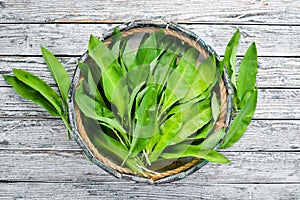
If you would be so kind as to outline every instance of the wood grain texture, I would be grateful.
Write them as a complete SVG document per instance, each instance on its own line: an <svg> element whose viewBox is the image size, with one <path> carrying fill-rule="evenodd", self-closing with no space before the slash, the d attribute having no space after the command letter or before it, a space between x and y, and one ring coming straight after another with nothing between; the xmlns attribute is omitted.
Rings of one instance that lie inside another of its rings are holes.
<svg viewBox="0 0 300 200"><path fill-rule="evenodd" d="M56 151L2 151L0 153L1 168L0 173L1 181L27 181L60 182L70 181L75 182L83 182L87 181L100 182L115 182L119 179L112 177L95 165L86 160L80 151L76 152ZM232 162L226 165L210 163L195 173L191 175L181 182L187 183L192 185L197 182L208 183L286 183L300 182L300 154L295 152L223 152Z"/></svg>
<svg viewBox="0 0 300 200"><path fill-rule="evenodd" d="M0 75L0 199L179 199L281 199L296 200L300 199L300 137L298 137L300 128L300 0L294 0L228 0L211 2L198 0L185 1L149 0L142 1L108 0L95 1L59 0L55 1L43 0L12 0L0 2L0 74L10 74L13 68L25 69L41 77L55 88L54 84L41 56L40 46L43 45L60 57L71 78L78 57L85 52L90 34L98 35L124 21L135 19L174 20L193 31L222 55L229 39L238 26L242 34L241 41L238 51L240 57L251 43L256 40L259 58L259 69L257 80L259 95L257 110L248 130L239 142L223 153L233 161L227 165L219 165L210 163L200 170L187 178L170 184L158 185L146 185L116 179L87 161L75 142L67 140L65 128L61 120L52 117L42 108L18 96Z"/></svg>
<svg viewBox="0 0 300 200"><path fill-rule="evenodd" d="M115 24L0 24L0 34L6 37L0 37L0 55L41 55L40 48L41 45L46 47L55 54L72 55L82 55L86 50L90 34L98 36L105 31L115 26ZM206 43L210 45L221 55L222 55L231 36L239 26L242 37L240 41L239 50L239 55L243 55L250 44L254 41L256 42L259 56L300 56L300 26L277 26L242 25L211 25L202 24L198 25L183 25L187 28L193 31L203 39Z"/></svg>
<svg viewBox="0 0 300 200"><path fill-rule="evenodd" d="M271 57L259 57L259 70L257 76L257 87L275 87L290 88L288 87L300 88L300 58ZM29 57L7 56L0 56L0 74L12 74L12 69L17 68L25 70L34 74L40 77L48 83L54 86L54 81L50 74L50 73L41 57ZM71 79L75 69L77 61L80 57L59 57L59 59L65 67ZM7 84L0 75L0 86L7 86ZM239 63L241 59L239 57L238 62Z"/></svg>
<svg viewBox="0 0 300 200"><path fill-rule="evenodd" d="M300 198L299 188L299 184L208 184L194 183L192 188L190 184L181 183L175 184L166 184L157 186L153 186L130 183L125 183L127 184L117 182L101 183L96 182L82 183L71 183L67 182L63 183L24 182L20 183L0 183L1 190L0 197L4 197L10 199L49 199L49 197L56 200L65 199L72 199L76 200L87 199L114 199L118 200L129 199L144 199L148 200L163 199L185 199L189 200L200 199L205 199L209 200L218 199L244 199L267 200L296 200Z"/></svg>
<svg viewBox="0 0 300 200"><path fill-rule="evenodd" d="M254 115L255 119L300 119L300 89L259 89L258 98L258 102L256 111ZM25 99L21 97L10 87L0 87L0 118L6 117L21 118L27 117L42 118L49 118L50 116L45 109Z"/></svg>
<svg viewBox="0 0 300 200"><path fill-rule="evenodd" d="M79 1L73 0L67 1L61 0L53 2L44 0L42 1L29 1L16 0L12 1L4 1L1 5L1 23L14 22L25 23L34 22L44 23L51 22L101 22L103 23L121 21L133 19L152 19L159 20L163 19L174 20L183 22L228 23L267 23L271 24L275 23L286 24L299 24L300 19L299 14L300 6L299 1L273 0L267 1L257 1L253 0L247 1L243 0L233 1L227 0L210 3L206 1L192 0L188 2L181 0L172 1L164 0L149 0L141 1L137 0L127 1L123 0Z"/></svg>
<svg viewBox="0 0 300 200"><path fill-rule="evenodd" d="M4 118L0 120L0 149L5 150L41 150L45 151L50 150L64 150L68 151L73 150L79 151L79 148L74 140L68 141L66 134L66 129L61 120L35 119L10 119ZM297 137L300 129L300 120L253 120L250 125L247 131L240 141L228 150L233 151L300 151L300 137Z"/></svg>

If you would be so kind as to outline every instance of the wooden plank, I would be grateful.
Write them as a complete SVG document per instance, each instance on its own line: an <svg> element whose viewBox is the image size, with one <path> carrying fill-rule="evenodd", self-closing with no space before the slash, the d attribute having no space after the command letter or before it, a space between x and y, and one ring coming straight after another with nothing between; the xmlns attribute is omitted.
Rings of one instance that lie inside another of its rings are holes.
<svg viewBox="0 0 300 200"><path fill-rule="evenodd" d="M258 87L296 87L300 88L300 67L299 69L300 62L300 58L271 57L259 57L259 71L257 77L257 83ZM2 56L0 59L0 74L11 74L13 68L17 68L25 70L35 74L43 79L48 83L53 85L54 82L42 58L40 57L29 57L7 56ZM80 57L59 57L59 59L68 71L70 79L72 77L77 61ZM0 86L7 86L7 84L1 76L0 79ZM238 63L241 61L238 59Z"/></svg>
<svg viewBox="0 0 300 200"><path fill-rule="evenodd" d="M49 199L51 196L51 199L109 199L145 199L149 200L160 199L205 199L209 200L216 199L244 199L267 200L295 200L300 198L299 184L217 184L204 185L201 179L198 183L190 184L184 184L176 183L151 186L143 184L129 183L118 182L102 183L93 183L92 181L87 183L55 183L24 182L20 183L0 183L1 190L0 194L0 198L11 199Z"/></svg>
<svg viewBox="0 0 300 200"><path fill-rule="evenodd" d="M39 119L34 120L22 119L0 119L0 149L52 149L59 150L57 149L72 150L74 149L79 150L79 147L74 140L67 140L67 130L63 124L62 120L44 119L45 120Z"/></svg>
<svg viewBox="0 0 300 200"><path fill-rule="evenodd" d="M0 35L5 35L5 37L0 37L0 55L41 55L40 49L40 45L46 46L53 52L56 54L75 55L80 55L84 53L86 49L90 34L99 35L106 30L115 26L114 24L107 25L105 24L0 24ZM236 27L240 27L242 36L239 48L239 54L242 55L253 41L256 41L259 56L300 56L300 26L272 26L246 25L210 25L203 24L199 25L186 25L184 26L193 31L216 50L219 54L223 54L226 46L231 36L236 31Z"/></svg>
<svg viewBox="0 0 300 200"><path fill-rule="evenodd" d="M39 77L45 81L49 84L54 85L55 83L52 76L45 63L42 57L29 57L7 56L0 56L0 74L7 74L12 75L13 73L12 72L13 68L16 68L24 70L29 72ZM67 71L69 75L70 80L71 80L75 70L77 62L79 58L80 57L58 57L59 60L63 65ZM0 77L0 87L3 86L8 86L7 83L1 75ZM300 58L299 61L300 63Z"/></svg>
<svg viewBox="0 0 300 200"><path fill-rule="evenodd" d="M205 1L192 0L188 2L180 0L173 1L161 0L153 0L137 1L139 0L125 1L121 0L115 1L104 0L100 1L77 1L73 0L69 1L59 0L54 3L50 1L36 1L32 2L17 0L12 1L5 1L1 3L1 22L19 22L23 23L34 22L101 22L111 22L128 20L133 19L149 19L160 20L162 19L175 20L183 22L198 22L213 23L217 22L226 23L264 23L299 24L300 19L299 12L299 1L271 0L266 2L253 0L249 1L233 1L227 0L208 3Z"/></svg>
<svg viewBox="0 0 300 200"><path fill-rule="evenodd" d="M255 113L254 118L259 119L300 119L300 89L259 89L257 109ZM24 99L18 95L11 87L0 87L0 106L0 117L5 117L22 118L26 117L41 118L48 118L50 117L46 110L37 105L34 104L29 101Z"/></svg>
<svg viewBox="0 0 300 200"><path fill-rule="evenodd" d="M5 150L13 149L28 150L79 150L79 148L74 140L68 141L66 135L66 129L61 120L46 120L37 119L33 120L19 119L4 119L6 118L0 120L0 149ZM243 138L231 148L227 150L232 151L300 151L300 137L296 137L300 129L300 120L253 120Z"/></svg>
<svg viewBox="0 0 300 200"><path fill-rule="evenodd" d="M1 181L44 181L48 182L67 181L86 181L91 180L97 182L115 182L117 179L109 175L95 165L86 160L84 156L79 152L51 151L2 151L0 153L1 168L0 173ZM300 156L299 152L223 152L232 162L226 165L210 163L197 172L186 178L183 182L188 184L192 184L200 180L204 183L284 183L295 182L300 183Z"/></svg>

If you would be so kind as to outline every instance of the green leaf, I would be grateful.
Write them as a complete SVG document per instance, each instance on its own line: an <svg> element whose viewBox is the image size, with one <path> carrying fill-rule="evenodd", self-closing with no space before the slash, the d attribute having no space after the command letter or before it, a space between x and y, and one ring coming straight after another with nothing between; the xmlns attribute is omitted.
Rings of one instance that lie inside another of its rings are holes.
<svg viewBox="0 0 300 200"><path fill-rule="evenodd" d="M88 87L87 91L89 95L99 103L104 106L105 106L105 103L97 87L97 86L96 82L95 82L88 64L84 63L78 63L78 65L80 68L80 69L84 75L85 79L85 82L87 82Z"/></svg>
<svg viewBox="0 0 300 200"><path fill-rule="evenodd" d="M166 84L169 75L173 69L178 55L170 51L165 51L159 59L157 65L153 71L152 80L150 80L150 81L158 86L158 94L162 94L161 93Z"/></svg>
<svg viewBox="0 0 300 200"><path fill-rule="evenodd" d="M208 136L202 143L202 145L201 143L203 149L214 149L224 136L225 133L225 129L220 129L222 130L215 130L209 135Z"/></svg>
<svg viewBox="0 0 300 200"><path fill-rule="evenodd" d="M132 117L132 111L134 108L134 106L133 105L136 99L137 95L142 89L144 86L146 82L144 82L146 81L142 82L138 85L134 89L131 94L130 96L130 100L129 101L127 111L128 109L128 121L131 126L133 126L133 123L134 119Z"/></svg>
<svg viewBox="0 0 300 200"><path fill-rule="evenodd" d="M194 104L190 108L185 110L182 112L183 124L181 128L173 139L172 144L180 143L186 139L192 134L204 126L211 120L212 116L212 114L210 106L210 100L209 98L205 100Z"/></svg>
<svg viewBox="0 0 300 200"><path fill-rule="evenodd" d="M15 76L5 75L3 75L4 79L10 84L11 84L18 94L25 98L30 100L37 104L41 105L43 107L53 116L59 116L59 114L52 104L42 95L36 90L32 88L16 78Z"/></svg>
<svg viewBox="0 0 300 200"><path fill-rule="evenodd" d="M136 125L135 129L133 133L133 138L138 139L149 138L153 136L154 134L158 133L158 126L156 118L157 106L157 89L155 85L150 85L141 102L140 106L136 109L135 114L136 121Z"/></svg>
<svg viewBox="0 0 300 200"><path fill-rule="evenodd" d="M103 74L108 68L114 68L117 72L117 67L113 65L116 62L117 58L108 48L103 42L96 37L92 35L91 34L88 46L88 52L89 54L97 64L100 68Z"/></svg>
<svg viewBox="0 0 300 200"><path fill-rule="evenodd" d="M111 49L112 52L116 52L118 56L120 41L122 38L122 33L116 28L114 28L113 33L111 38L112 38L111 42L108 47L110 49ZM118 50L116 51L112 50L114 49L113 47L115 46L115 50Z"/></svg>
<svg viewBox="0 0 300 200"><path fill-rule="evenodd" d="M128 90L126 76L124 76L120 78L117 84L115 84L114 91L112 95L112 103L116 106L117 110L116 111L117 113L120 117L122 121L122 125L124 123L129 123L123 120L127 118L128 109L127 111L129 100L130 102L130 95Z"/></svg>
<svg viewBox="0 0 300 200"><path fill-rule="evenodd" d="M226 164L230 162L225 156L218 152L214 150L208 149L203 149L201 145L194 145L182 144L178 144L180 145L175 145L168 148L164 154L163 152L160 156L166 159L177 159L183 157L193 157L202 158L207 160L211 162L221 163L222 164Z"/></svg>
<svg viewBox="0 0 300 200"><path fill-rule="evenodd" d="M123 67L123 68L127 69L128 72L130 68L131 69L132 69L134 64L135 58L135 54L129 45L127 41L127 39L123 39L121 43L122 46L120 50L120 58L121 64Z"/></svg>
<svg viewBox="0 0 300 200"><path fill-rule="evenodd" d="M126 75L123 74L121 67L118 63L117 59L115 57L105 45L97 38L91 35L89 45L89 54L94 60L98 65L102 72L102 81L103 89L107 98L111 103L115 105L118 111L121 118L123 117L126 112L125 110L127 106L123 106L128 104L129 98L129 92L126 83L126 78L125 80Z"/></svg>
<svg viewBox="0 0 300 200"><path fill-rule="evenodd" d="M220 113L221 110L220 105L220 100L218 98L216 93L214 92L212 92L211 103L212 115L215 122L218 120Z"/></svg>
<svg viewBox="0 0 300 200"><path fill-rule="evenodd" d="M77 91L75 94L75 99L76 103L81 111L85 116L99 121L108 125L116 130L120 133L119 137L123 137L125 141L128 142L128 138L127 137L126 132L124 129L114 117L114 114L109 110L98 103L97 102L86 95L82 93Z"/></svg>
<svg viewBox="0 0 300 200"><path fill-rule="evenodd" d="M197 61L198 55L197 51L193 48L190 48L183 56L179 61L177 66L168 77L163 105L162 104L163 111L165 111L171 107L174 103L182 99L187 93L191 88L191 84L193 83L194 79L198 72L198 70L195 66Z"/></svg>
<svg viewBox="0 0 300 200"><path fill-rule="evenodd" d="M99 67L101 71L101 75L103 87L105 94L107 98L111 103L112 100L112 95L118 82L123 75L121 68L117 61L117 57L113 54L111 52L105 44L97 38L91 35L88 48L88 52L89 54L93 59Z"/></svg>
<svg viewBox="0 0 300 200"><path fill-rule="evenodd" d="M244 97L242 104L243 106L237 115L234 119L227 134L223 143L220 147L221 148L227 148L231 146L241 138L244 133L247 129L247 128L250 123L256 108L257 100L257 89L253 90L255 91L249 91L248 93L252 94L246 100Z"/></svg>
<svg viewBox="0 0 300 200"><path fill-rule="evenodd" d="M199 130L198 129L197 134L193 137L190 139L202 139L207 137L207 136L212 130L214 126L214 122L213 124L212 122L207 124Z"/></svg>
<svg viewBox="0 0 300 200"><path fill-rule="evenodd" d="M240 36L240 32L238 28L237 30L227 45L224 56L223 63L226 67L230 78L232 83L235 88L237 87L236 82L236 57L238 44Z"/></svg>
<svg viewBox="0 0 300 200"><path fill-rule="evenodd" d="M190 90L188 92L181 101L182 102L190 101L192 99L204 93L207 89L211 90L211 89L216 83L220 78L216 72L217 72L216 67L216 61L214 56L212 55L204 60L204 62L200 64L197 68L194 79L192 79L192 82L190 86Z"/></svg>
<svg viewBox="0 0 300 200"><path fill-rule="evenodd" d="M148 64L144 65L141 66L137 67L136 67L127 72L126 77L127 75L127 82L129 90L131 91L135 88L141 83L147 80L148 77L150 72L150 65Z"/></svg>
<svg viewBox="0 0 300 200"><path fill-rule="evenodd" d="M205 90L202 94L197 97L194 97L196 98L189 100L191 101L184 102L180 102L180 103L175 105L171 107L169 111L168 110L165 116L166 117L168 117L172 115L181 110L188 109L186 108L190 109L191 105L192 105L201 101L208 98L211 92L211 89L206 89L208 90Z"/></svg>
<svg viewBox="0 0 300 200"><path fill-rule="evenodd" d="M45 82L39 78L25 71L18 69L13 69L13 71L17 79L21 81L33 89L37 91L46 99L50 102L60 116L64 116L65 115L63 111L62 104L62 100L54 90Z"/></svg>
<svg viewBox="0 0 300 200"><path fill-rule="evenodd" d="M97 117L103 117L114 118L114 113L110 110L105 107L106 106L97 101L96 102L94 98L91 98L85 94L83 87L83 82L81 82L76 90L75 95L75 100L81 111L88 117L95 119L97 119Z"/></svg>
<svg viewBox="0 0 300 200"><path fill-rule="evenodd" d="M128 153L128 149L127 149L118 141L105 134L101 129L97 128L98 126L95 122L89 119L83 117L83 121L86 132L90 140L93 144L98 150L103 155L110 158L115 162L120 165L120 164L127 155ZM138 172L142 173L142 169L139 166L136 160L134 159L129 158L126 162L125 164L131 169L136 172Z"/></svg>
<svg viewBox="0 0 300 200"><path fill-rule="evenodd" d="M228 159L222 154L214 150L210 150L204 157L203 155L203 159L205 159L209 161L210 162L212 162L222 164L226 164L230 162L230 160Z"/></svg>
<svg viewBox="0 0 300 200"><path fill-rule="evenodd" d="M142 66L146 64L150 64L157 56L158 54L157 47L157 43L154 32L149 36L149 38L147 34L144 35L144 37L141 42L138 50L137 51L136 57L135 60L135 64L133 67L133 68ZM127 70L130 71L131 69Z"/></svg>
<svg viewBox="0 0 300 200"><path fill-rule="evenodd" d="M90 68L89 70L90 67L87 63L79 62L77 64L80 69L81 73L81 76L85 77L83 78L87 80L88 79L88 75Z"/></svg>
<svg viewBox="0 0 300 200"><path fill-rule="evenodd" d="M122 135L118 136L124 138L125 141L128 142L128 138L127 137L126 132L122 126L119 123L115 117L114 119L114 113L85 94L83 92L82 86L79 86L75 93L75 101L79 108L85 116L99 121L107 124L112 127L116 130Z"/></svg>
<svg viewBox="0 0 300 200"><path fill-rule="evenodd" d="M248 49L244 57L241 62L238 76L237 87L237 94L239 99L242 100L245 94L249 91L250 91L254 90L256 82L256 76L258 69L257 51L255 43L252 43Z"/></svg>
<svg viewBox="0 0 300 200"><path fill-rule="evenodd" d="M180 129L182 125L182 117L181 112L178 112L165 121L161 128L161 135L157 140L156 138L157 142L155 146L148 147L149 148L153 149L153 150L149 157L150 161L152 162L156 161L165 148L172 142L177 133Z"/></svg>
<svg viewBox="0 0 300 200"><path fill-rule="evenodd" d="M128 157L132 156L133 153L137 154L138 153L142 151L146 146L150 138L155 135L159 133L158 126L155 116L157 112L157 98L156 100L157 94L156 95L157 89L155 85L148 85L148 88L143 96L143 97L140 103L140 106L137 107L135 113L136 124L134 129L132 133L132 140L130 150L128 156L125 158L124 163Z"/></svg>
<svg viewBox="0 0 300 200"><path fill-rule="evenodd" d="M63 100L66 111L67 113L68 90L69 92L70 85L70 81L67 73L65 69L62 65L58 60L50 51L43 47L41 47L42 54L45 61L51 73L54 78L55 82L56 82Z"/></svg>

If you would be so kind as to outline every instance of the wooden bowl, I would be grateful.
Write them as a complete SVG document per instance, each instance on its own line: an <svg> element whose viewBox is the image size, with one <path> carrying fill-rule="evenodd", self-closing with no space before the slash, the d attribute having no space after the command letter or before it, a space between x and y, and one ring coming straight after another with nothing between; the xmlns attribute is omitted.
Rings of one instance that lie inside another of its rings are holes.
<svg viewBox="0 0 300 200"><path fill-rule="evenodd" d="M73 137L89 159L107 172L118 178L122 178L134 180L138 182L159 183L169 182L181 179L196 171L206 164L209 161L199 158L183 158L164 166L157 172L146 172L143 175L135 173L129 169L121 166L108 157L101 154L89 138L84 125L81 112L76 105L74 96L76 88L81 80L83 79L80 70L77 65L69 93L69 116L70 122L73 132ZM218 60L219 57L214 50L195 34L175 23L169 22L137 21L132 21L123 24L117 27L122 33L123 38L124 37L140 33L149 33L164 30L164 33L171 35L194 47L205 59L213 53ZM229 78L225 66L224 68L224 72L218 88L221 101L221 113L218 120L215 125L214 130L219 130L226 128L227 131L231 121L232 103L232 98L233 92ZM112 29L104 34L100 39L107 45L110 44L113 31ZM80 58L80 62L92 62L87 52ZM225 135L214 148L217 149Z"/></svg>

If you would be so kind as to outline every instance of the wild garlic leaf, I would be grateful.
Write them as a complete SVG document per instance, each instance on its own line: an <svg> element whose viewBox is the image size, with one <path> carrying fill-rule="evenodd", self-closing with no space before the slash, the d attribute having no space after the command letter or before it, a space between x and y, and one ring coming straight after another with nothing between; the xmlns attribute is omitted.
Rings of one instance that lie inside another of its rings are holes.
<svg viewBox="0 0 300 200"><path fill-rule="evenodd" d="M105 123L108 125L112 127L120 133L120 137L121 137L125 138L123 139L128 142L128 138L127 137L126 132L122 126L119 123L115 117L113 112L86 95L83 90L82 84L81 83L75 94L75 100L77 105L84 115L95 120L97 120L100 122Z"/></svg>
<svg viewBox="0 0 300 200"><path fill-rule="evenodd" d="M157 34L153 33L148 36L150 37L144 37L149 34L145 34L141 42L138 50L137 51L135 59L133 65L128 68L128 76L127 76L129 88L131 90L141 83L147 79L150 73L150 65L157 57L159 52L156 47L157 43L156 39L156 35Z"/></svg>
<svg viewBox="0 0 300 200"><path fill-rule="evenodd" d="M210 106L210 99L206 99L206 100L196 103L190 107L191 108L185 110L182 112L183 124L181 128L173 139L171 144L176 144L181 142L188 138L191 135L204 126L211 120L212 116L212 114Z"/></svg>
<svg viewBox="0 0 300 200"><path fill-rule="evenodd" d="M129 52L125 54L124 52L124 54L120 59L120 63L123 69L127 69L125 70L128 71L128 68L132 68L133 67L130 67L134 65L134 61L135 55L133 51L131 52Z"/></svg>
<svg viewBox="0 0 300 200"><path fill-rule="evenodd" d="M234 119L227 134L223 143L220 147L221 149L227 148L231 146L238 141L247 129L247 128L250 123L256 108L257 100L257 88L253 91L246 92L251 94L246 100L244 97L242 104L243 106L237 115Z"/></svg>
<svg viewBox="0 0 300 200"><path fill-rule="evenodd" d="M131 124L132 124L134 120L132 116L132 110L135 110L134 103L137 97L137 95L142 89L145 85L146 81L145 81L143 82L142 82L138 85L135 87L130 96L130 100L129 101L127 111L128 109L128 115L127 113L128 118L128 122Z"/></svg>
<svg viewBox="0 0 300 200"><path fill-rule="evenodd" d="M249 91L250 91L254 90L256 82L256 77L258 69L257 51L255 43L252 43L248 49L244 57L241 62L239 71L238 75L237 86L237 95L240 100L242 100L245 94Z"/></svg>
<svg viewBox="0 0 300 200"><path fill-rule="evenodd" d="M127 72L128 71L134 67L133 65L135 64L135 53L131 47L129 45L128 40L131 38L127 37L129 38L123 38L121 41L121 46L119 56L120 54L120 63L124 69L125 68Z"/></svg>
<svg viewBox="0 0 300 200"><path fill-rule="evenodd" d="M156 58L158 54L157 47L157 42L155 36L155 34L150 34L149 38L147 34L145 34L144 37L141 42L136 54L135 63L135 64L133 67L133 68L138 67L149 64ZM127 70L130 71L131 69Z"/></svg>
<svg viewBox="0 0 300 200"><path fill-rule="evenodd" d="M180 102L180 103L175 105L170 108L171 109L167 111L166 116L167 117L181 110L183 110L187 108L189 109L192 105L201 101L208 98L211 92L211 90L209 88L205 90L206 91L202 93L202 94L197 97L194 97L196 98L189 100L191 101L184 102Z"/></svg>
<svg viewBox="0 0 300 200"><path fill-rule="evenodd" d="M208 149L203 149L201 145L200 145L178 144L180 145L174 145L169 147L166 151L167 152L162 153L161 156L162 157L166 159L175 159L179 157L193 157L202 158L207 160L211 162L214 162L224 164L230 162L225 156L218 152L214 150Z"/></svg>
<svg viewBox="0 0 300 200"><path fill-rule="evenodd" d="M88 87L87 89L87 93L94 99L99 103L104 106L105 106L105 102L102 97L97 87L97 85L94 79L89 65L85 63L78 63L78 67L79 66L81 71L85 74L85 81Z"/></svg>
<svg viewBox="0 0 300 200"><path fill-rule="evenodd" d="M136 121L135 126L132 133L131 132L132 136L131 146L129 152L127 156L124 160L124 162L130 157L135 156L131 154L136 154L142 151L146 146L148 142L151 137L159 132L158 128L158 124L156 120L155 116L157 112L156 86L154 85L148 85L148 88L143 96L139 107L136 108L135 113L135 119Z"/></svg>
<svg viewBox="0 0 300 200"><path fill-rule="evenodd" d="M115 57L105 45L97 37L91 36L89 44L89 54L94 60L98 65L101 70L102 74L101 79L102 77L102 83L104 92L106 97L112 104L116 106L118 113L121 118L125 116L127 106L123 106L128 104L129 100L129 93L126 82L125 75L122 71L121 67L118 63L117 59Z"/></svg>
<svg viewBox="0 0 300 200"><path fill-rule="evenodd" d="M128 153L128 149L127 149L118 141L112 138L103 132L101 129L97 128L98 126L95 122L91 120L84 117L83 118L84 125L87 134L93 144L98 150L100 152L104 155L114 160L119 161L119 165L121 163ZM140 169L138 164L135 159L128 159L126 163L125 162L126 166L133 170L133 171L142 173L142 169Z"/></svg>
<svg viewBox="0 0 300 200"><path fill-rule="evenodd" d="M162 104L163 111L165 111L171 107L174 103L180 100L187 94L190 89L192 83L197 73L197 68L195 67L197 59L197 52L194 48L190 48L183 56L179 61L177 66L168 77L163 105Z"/></svg>
<svg viewBox="0 0 300 200"><path fill-rule="evenodd" d="M138 67L136 67L127 72L126 76L127 78L127 82L129 90L131 91L135 88L141 83L147 80L148 77L150 73L150 65L148 64L143 65Z"/></svg>
<svg viewBox="0 0 300 200"><path fill-rule="evenodd" d="M192 83L191 84L190 89L188 92L181 101L182 102L190 101L192 99L204 93L209 87L210 91L211 89L215 84L219 78L221 76L218 76L216 66L216 61L214 56L212 55L206 59L197 67L197 71L195 73L195 78L194 78Z"/></svg>
<svg viewBox="0 0 300 200"><path fill-rule="evenodd" d="M239 40L240 36L240 32L238 28L237 30L227 45L226 48L223 61L225 63L223 63L226 67L230 78L232 83L235 88L237 87L236 82L236 57Z"/></svg>
<svg viewBox="0 0 300 200"><path fill-rule="evenodd" d="M172 52L167 50L167 51L163 53L159 59L155 68L153 71L152 77L152 80L149 80L158 86L158 94L161 94L162 91L165 86L169 75L173 69L178 55Z"/></svg>
<svg viewBox="0 0 300 200"><path fill-rule="evenodd" d="M81 73L81 76L85 79L87 80L88 78L88 74L90 69L89 68L90 66L86 63L82 62L78 62L77 64L80 69Z"/></svg>
<svg viewBox="0 0 300 200"><path fill-rule="evenodd" d="M50 102L60 116L65 116L65 114L63 111L62 100L54 90L45 82L43 80L32 74L23 70L17 69L13 69L13 71L17 79L24 83L33 89L37 91L46 99Z"/></svg>
<svg viewBox="0 0 300 200"><path fill-rule="evenodd" d="M133 133L133 137L137 139L142 138L149 138L154 134L158 132L158 126L157 121L155 117L156 116L157 102L157 95L156 86L154 85L150 85L149 89L148 89L143 98L141 102L139 107L135 110L136 125L135 129Z"/></svg>
<svg viewBox="0 0 300 200"><path fill-rule="evenodd" d="M120 53L120 45L121 41L119 40L120 41L116 41L114 45L112 46L111 51L113 55L114 53L114 56L118 58Z"/></svg>
<svg viewBox="0 0 300 200"><path fill-rule="evenodd" d="M162 43L163 43L162 41L165 36L165 33L163 29L160 30L154 33L155 34L155 38L157 42L156 41L157 45L157 48L156 46L157 50L157 55L161 53L163 50L164 52L164 48L161 48Z"/></svg>
<svg viewBox="0 0 300 200"><path fill-rule="evenodd" d="M207 124L199 130L197 131L196 135L191 138L192 139L203 139L207 137L209 133L213 130L214 125L215 124L211 122Z"/></svg>
<svg viewBox="0 0 300 200"><path fill-rule="evenodd" d="M211 101L212 116L215 123L218 120L221 110L220 100L218 98L216 92L212 92Z"/></svg>
<svg viewBox="0 0 300 200"><path fill-rule="evenodd" d="M101 79L102 73L101 75L101 70L97 64L89 57L85 62L78 62L78 66L80 69L80 74L85 80L89 80L88 79L89 70L91 73L95 83L97 86L97 87L101 85ZM106 99L105 95L103 95L102 96L103 100L104 98ZM99 92L102 87L97 89L99 89ZM104 92L102 93L104 94Z"/></svg>
<svg viewBox="0 0 300 200"><path fill-rule="evenodd" d="M114 118L114 113L103 105L96 101L92 98L86 95L83 90L83 83L81 83L77 89L75 93L75 99L76 103L82 112L88 117L95 119L102 118L100 117Z"/></svg>
<svg viewBox="0 0 300 200"><path fill-rule="evenodd" d="M97 38L91 35L88 47L88 52L89 54L97 64L101 70L103 88L105 92L105 94L107 98L111 103L112 99L112 95L115 90L116 85L119 81L123 75L121 69L121 68L117 62L117 57L113 54L111 52L105 44Z"/></svg>
<svg viewBox="0 0 300 200"><path fill-rule="evenodd" d="M180 129L182 125L182 117L181 112L178 112L165 121L163 125L161 127L160 137L155 139L157 140L157 144L150 147L147 147L153 149L153 150L150 155L149 158L151 162L152 162L156 161L165 148L172 142L177 133Z"/></svg>
<svg viewBox="0 0 300 200"><path fill-rule="evenodd" d="M203 159L210 161L208 162L212 162L222 164L226 164L230 162L230 160L224 156L224 155L217 151L213 150L206 150L208 151L202 150L202 152L203 156L204 154Z"/></svg>
<svg viewBox="0 0 300 200"><path fill-rule="evenodd" d="M126 141L128 141L126 133L126 131L119 123L114 116L114 114L109 110L98 103L86 95L80 92L76 92L75 95L76 104L85 116L91 118L100 122L105 123L112 127L120 133L119 137L123 137Z"/></svg>
<svg viewBox="0 0 300 200"><path fill-rule="evenodd" d="M117 109L116 110L116 111L114 110L115 113L118 114L121 119L122 122L120 123L128 123L123 120L127 118L128 109L127 111L127 107L130 99L130 95L128 90L126 76L124 76L120 78L117 84L115 84L114 89L114 91L112 95L112 104L114 104Z"/></svg>
<svg viewBox="0 0 300 200"><path fill-rule="evenodd" d="M111 38L111 42L108 46L109 50L110 48L112 52L119 52L119 46L120 42L120 41L122 38L122 33L116 28L114 28ZM113 49L114 49L113 47L115 46L115 50L118 50L118 51L114 51Z"/></svg>
<svg viewBox="0 0 300 200"><path fill-rule="evenodd" d="M58 87L64 103L65 108L67 111L68 92L68 91L70 87L70 82L69 77L65 69L62 65L58 60L50 51L43 47L41 47L42 54L45 61Z"/></svg>
<svg viewBox="0 0 300 200"><path fill-rule="evenodd" d="M221 140L224 136L225 132L225 129L220 129L222 130L213 130L213 132L208 135L206 139L203 141L201 145L203 149L212 149L217 146L217 145Z"/></svg>
<svg viewBox="0 0 300 200"><path fill-rule="evenodd" d="M59 114L53 105L40 93L36 90L32 88L26 84L19 80L14 76L7 75L3 75L4 79L10 84L11 84L18 94L27 99L30 100L35 103L40 105L46 109L49 113L50 115L55 116L59 116Z"/></svg>

